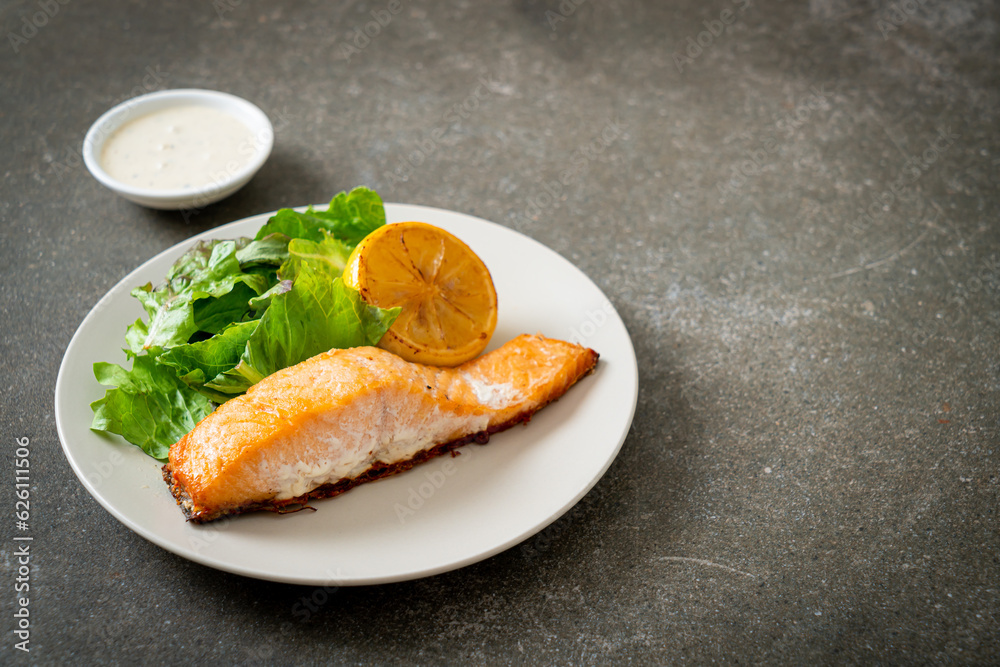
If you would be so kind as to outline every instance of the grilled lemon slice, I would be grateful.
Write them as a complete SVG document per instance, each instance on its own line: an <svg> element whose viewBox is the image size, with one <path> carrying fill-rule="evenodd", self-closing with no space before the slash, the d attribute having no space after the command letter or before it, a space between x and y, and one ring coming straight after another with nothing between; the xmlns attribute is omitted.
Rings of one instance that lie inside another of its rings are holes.
<svg viewBox="0 0 1000 667"><path fill-rule="evenodd" d="M476 357L485 349L496 326L497 314L497 296L490 273L481 259L463 242L447 231L423 222L401 222L382 226L363 239L350 255L344 273L344 282L358 291L365 302L382 308L401 307L400 315L379 343L379 347L394 353L408 361L438 366L455 366Z"/></svg>

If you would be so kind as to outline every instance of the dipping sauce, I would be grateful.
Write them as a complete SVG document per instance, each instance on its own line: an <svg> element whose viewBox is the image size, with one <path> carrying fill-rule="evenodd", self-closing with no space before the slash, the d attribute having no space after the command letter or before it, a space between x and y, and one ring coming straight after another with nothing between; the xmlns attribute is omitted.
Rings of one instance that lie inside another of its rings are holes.
<svg viewBox="0 0 1000 667"><path fill-rule="evenodd" d="M108 138L101 153L100 163L109 176L127 185L158 190L194 189L213 183L221 183L237 173L253 159L258 149L252 132L243 122L228 113L207 106L185 105L155 111L125 123Z"/></svg>

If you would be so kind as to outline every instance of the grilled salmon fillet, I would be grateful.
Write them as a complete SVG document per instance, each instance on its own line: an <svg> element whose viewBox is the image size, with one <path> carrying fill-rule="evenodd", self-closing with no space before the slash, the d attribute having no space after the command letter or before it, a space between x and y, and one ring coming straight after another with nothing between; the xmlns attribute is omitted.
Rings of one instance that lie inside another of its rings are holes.
<svg viewBox="0 0 1000 667"><path fill-rule="evenodd" d="M495 350L455 368L439 368L407 362L374 346L330 351L270 375L243 394L220 406L170 449L168 464L163 467L164 478L188 519L198 523L257 509L279 510L317 498L334 496L362 483L408 469L415 464L472 441L485 443L492 434L529 419L533 413L564 394L578 379L594 370L599 354L582 346L537 335L521 335Z"/></svg>

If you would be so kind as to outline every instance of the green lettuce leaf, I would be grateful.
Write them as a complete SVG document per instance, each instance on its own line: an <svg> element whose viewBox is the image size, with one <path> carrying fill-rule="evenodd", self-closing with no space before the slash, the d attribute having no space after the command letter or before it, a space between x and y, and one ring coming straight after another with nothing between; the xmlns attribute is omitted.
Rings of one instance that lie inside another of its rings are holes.
<svg viewBox="0 0 1000 667"><path fill-rule="evenodd" d="M95 376L100 384L114 388L107 390L105 396L91 404L94 414L91 429L119 434L154 458L165 460L171 446L188 432L214 408L212 402L180 381L171 367L157 363L154 357L148 354L134 357L131 371L115 364L100 362L94 364Z"/></svg>
<svg viewBox="0 0 1000 667"><path fill-rule="evenodd" d="M280 266L288 257L288 249L289 237L283 234L276 233L251 241L236 251L236 257L241 267L245 271L252 267L264 265Z"/></svg>
<svg viewBox="0 0 1000 667"><path fill-rule="evenodd" d="M206 385L225 392L242 391L275 371L298 363L327 350L377 344L399 314L400 308L383 309L366 304L357 292L343 284L337 265L321 257L300 261L294 283L289 291L273 296L257 327L247 341L246 350L235 367Z"/></svg>
<svg viewBox="0 0 1000 667"><path fill-rule="evenodd" d="M240 322L251 313L250 301L259 296L258 292L244 282L239 282L234 284L229 292L215 298L202 298L193 302L193 319L198 331L210 334L216 334L235 322Z"/></svg>
<svg viewBox="0 0 1000 667"><path fill-rule="evenodd" d="M352 249L344 242L332 236L326 235L320 242L316 242L304 239L292 239L288 245L288 260L281 267L279 274L282 279L294 281L302 265L310 263L321 266L323 271L334 277L342 276Z"/></svg>
<svg viewBox="0 0 1000 667"><path fill-rule="evenodd" d="M249 303L250 307L255 311L262 311L269 307L272 298L277 295L282 294L290 290L292 286L292 280L280 280L272 286L269 290L258 296L251 299Z"/></svg>
<svg viewBox="0 0 1000 667"><path fill-rule="evenodd" d="M174 369L178 378L187 385L218 403L226 402L234 394L246 390L232 391L220 391L217 386L205 386L219 375L233 368L239 363L249 338L259 324L259 319L246 322L232 324L216 335L206 340L174 347L157 357L158 362Z"/></svg>
<svg viewBox="0 0 1000 667"><path fill-rule="evenodd" d="M346 286L339 277L331 281L327 275L319 275L312 265L303 265L291 291L274 298L247 344L247 349L242 359L263 377L333 348L347 348L376 344L392 324L401 309L382 309L366 304L356 291Z"/></svg>
<svg viewBox="0 0 1000 667"><path fill-rule="evenodd" d="M126 333L126 341L129 347L125 352L129 358L145 353L143 347L148 336L148 330L146 322L140 318L127 328Z"/></svg>
<svg viewBox="0 0 1000 667"><path fill-rule="evenodd" d="M236 241L220 241L214 240L198 243L173 265L164 284L154 290L151 283L134 289L132 293L142 304L150 319L142 348L169 347L187 343L196 332L215 333L227 324L219 318L232 317L229 321L238 320L250 312L249 299L266 291L271 286L266 275L244 273L236 256L239 247ZM242 285L235 296L229 297L219 304L197 304L200 312L196 313L196 301L207 299L222 299L230 294L237 285Z"/></svg>
<svg viewBox="0 0 1000 667"><path fill-rule="evenodd" d="M326 211L317 211L310 206L304 213L288 209L281 209L262 227L255 238L261 240L272 234L279 233L291 238L297 238L317 242L323 241L325 232L341 240L351 249L371 231L385 224L385 215L383 202L377 193L367 188L359 187L347 193L343 192L335 196Z"/></svg>

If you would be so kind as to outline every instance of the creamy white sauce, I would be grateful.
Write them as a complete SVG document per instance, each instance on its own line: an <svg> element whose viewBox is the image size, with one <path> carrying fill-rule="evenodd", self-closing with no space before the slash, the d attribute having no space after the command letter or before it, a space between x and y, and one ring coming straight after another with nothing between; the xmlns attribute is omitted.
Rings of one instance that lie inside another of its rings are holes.
<svg viewBox="0 0 1000 667"><path fill-rule="evenodd" d="M110 136L103 147L100 162L105 171L114 179L131 186L161 190L194 189L213 183L220 184L236 174L253 159L259 148L250 129L236 117L214 108L196 105L185 105L159 110L127 122Z"/></svg>

